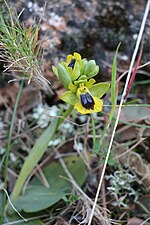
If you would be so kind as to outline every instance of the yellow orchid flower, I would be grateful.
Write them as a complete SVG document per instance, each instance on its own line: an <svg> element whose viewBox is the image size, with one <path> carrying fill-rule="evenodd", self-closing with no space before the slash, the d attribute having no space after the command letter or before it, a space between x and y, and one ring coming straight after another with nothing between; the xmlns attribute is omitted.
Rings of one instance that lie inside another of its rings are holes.
<svg viewBox="0 0 150 225"><path fill-rule="evenodd" d="M90 77L94 77L99 71L99 66L95 64L97 63L93 60L88 61L87 59L82 59L80 54L76 52L72 53L74 54L69 54L67 57L66 62L63 62L59 63L57 67L52 67L53 71L59 79L67 91L66 92L62 94L61 98L64 102L69 103L69 104L74 106L74 107L79 113L84 114L90 114L94 112L99 112L102 110L103 102L100 98L106 93L109 88L109 84L104 82L102 83L95 84L96 81L92 78Z"/></svg>
<svg viewBox="0 0 150 225"><path fill-rule="evenodd" d="M78 84L78 86L71 84L69 86L70 90L62 94L61 99L71 105L73 105L76 110L82 114L90 114L94 112L99 112L102 110L103 102L100 98L106 93L109 88L109 84L104 82L93 85L95 83L95 79L91 79L87 82L82 82Z"/></svg>
<svg viewBox="0 0 150 225"><path fill-rule="evenodd" d="M79 99L77 103L74 106L75 109L82 114L90 114L94 112L100 112L102 110L103 102L102 100L97 97L91 95L88 89L82 84L81 84L77 91L77 95Z"/></svg>

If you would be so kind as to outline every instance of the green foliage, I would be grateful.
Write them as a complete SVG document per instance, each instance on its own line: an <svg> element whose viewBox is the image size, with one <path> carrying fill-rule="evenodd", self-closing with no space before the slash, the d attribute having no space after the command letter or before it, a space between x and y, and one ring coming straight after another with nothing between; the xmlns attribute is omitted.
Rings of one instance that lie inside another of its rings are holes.
<svg viewBox="0 0 150 225"><path fill-rule="evenodd" d="M62 197L62 199L68 204L69 204L77 200L78 200L78 196L74 194L69 194Z"/></svg>
<svg viewBox="0 0 150 225"><path fill-rule="evenodd" d="M97 98L101 98L105 93L106 95L106 93L108 90L110 86L110 84L103 82L99 83L98 83L94 85L89 89L91 94L94 96L99 97Z"/></svg>
<svg viewBox="0 0 150 225"><path fill-rule="evenodd" d="M101 146L103 149L103 142L104 136L111 123L113 118L115 114L117 99L117 92L116 87L117 89L116 81L117 83L116 79L117 75L117 54L121 43L119 43L117 48L116 51L113 62L112 69L111 85L111 112L110 110L109 114L106 125L105 124L104 130L101 137Z"/></svg>
<svg viewBox="0 0 150 225"><path fill-rule="evenodd" d="M80 54L76 52L74 52L72 56L70 53L67 57L66 62L64 61L59 63L57 67L52 66L53 71L67 91L63 94L60 98L67 103L74 106L74 107L79 113L84 114L90 114L94 112L98 112L102 110L103 101L99 99L108 91L110 85L107 83L100 83L93 85L96 81L91 77L95 77L99 70L99 66L97 65L96 64L95 60L91 60L89 61L86 59L82 59Z"/></svg>
<svg viewBox="0 0 150 225"><path fill-rule="evenodd" d="M18 178L11 196L11 199L14 200L17 198L20 193L24 183L27 178L32 170L37 164L45 152L47 148L49 142L53 137L56 131L58 124L59 118L55 118L51 124L49 126L42 134L36 142L32 149L31 150L29 155L25 162L22 168ZM60 110L60 114L59 115L61 114L62 110Z"/></svg>
<svg viewBox="0 0 150 225"><path fill-rule="evenodd" d="M15 202L14 200L14 205L18 211L32 212L36 212L47 208L58 202L60 199L64 199L64 196L70 193L72 188L72 184L66 179L64 178L67 176L60 163L58 162L54 162L49 165L49 166L44 169L43 168L43 173L49 185L49 187L45 187L39 179L35 177L29 184L26 189L24 194L16 198ZM82 158L76 157L78 156L74 156L72 157L68 157L64 158L64 161L69 171L80 187L84 183L87 176L87 173L85 165L81 159ZM68 199L68 201L73 201L73 195L72 198Z"/></svg>
<svg viewBox="0 0 150 225"><path fill-rule="evenodd" d="M59 63L57 70L58 70L58 75L61 82L66 89L68 89L69 84L72 82L71 78L68 72L64 66Z"/></svg>
<svg viewBox="0 0 150 225"><path fill-rule="evenodd" d="M121 43L119 43L119 44L116 51L113 62L112 68L112 72L111 87L111 103L114 108L116 106L117 96L116 84L117 70L117 54Z"/></svg>
<svg viewBox="0 0 150 225"><path fill-rule="evenodd" d="M93 148L93 152L98 155L100 151L100 145L99 140L96 139L94 142Z"/></svg>
<svg viewBox="0 0 150 225"><path fill-rule="evenodd" d="M87 62L82 73L87 75L88 78L94 77L99 71L99 66L97 66L95 60L91 60L88 62L87 60Z"/></svg>
<svg viewBox="0 0 150 225"><path fill-rule="evenodd" d="M67 91L65 92L61 95L61 99L65 102L69 103L71 105L75 105L78 100L78 98L75 93L74 93L71 91Z"/></svg>
<svg viewBox="0 0 150 225"><path fill-rule="evenodd" d="M71 77L72 81L74 81L79 77L81 73L80 72L80 63L77 61L76 60L74 67L73 71L72 69Z"/></svg>
<svg viewBox="0 0 150 225"><path fill-rule="evenodd" d="M109 156L108 163L109 166L112 166L116 165L117 161L118 160L114 160L114 154L111 152ZM103 152L102 155L103 159L100 160L100 164L104 164L106 156L106 152L105 151L101 151Z"/></svg>
<svg viewBox="0 0 150 225"><path fill-rule="evenodd" d="M7 181L8 173L7 175L8 171L7 173L8 168L9 158L11 147L11 142L13 129L16 115L16 113L19 101L22 91L23 85L24 82L22 81L19 89L15 104L12 117L11 123L8 136L7 148L6 152L6 156L4 162L5 163L4 166L4 188L7 189ZM2 214L4 214L4 209L6 202L6 194L4 194L3 203L3 207L2 212L3 210Z"/></svg>
<svg viewBox="0 0 150 225"><path fill-rule="evenodd" d="M130 174L132 173L128 170L124 170L123 168L119 168L119 170L117 170L112 174L105 176L108 181L109 179L109 187L107 188L111 193L115 200L115 205L121 207L128 208L129 197L133 197L135 202L138 199L139 195L139 190L137 190L137 186L135 184L138 180L136 176L137 175ZM136 188L135 190L135 186Z"/></svg>
<svg viewBox="0 0 150 225"><path fill-rule="evenodd" d="M40 81L42 76L43 77L43 75L41 70L40 67L43 51L41 47L42 46L38 44L38 30L39 30L37 26L35 27L31 26L27 29L24 24L20 25L19 17L16 12L15 9L8 8L9 15L9 19L6 20L3 15L2 10L0 13L0 49L1 47L0 56L0 61L4 61L6 63L5 66L5 71L8 70L17 71L18 80L19 79L27 79L29 83L33 77L33 79L36 83L38 78Z"/></svg>
<svg viewBox="0 0 150 225"><path fill-rule="evenodd" d="M3 210L3 205L4 193L2 189L0 189L0 218L2 216Z"/></svg>

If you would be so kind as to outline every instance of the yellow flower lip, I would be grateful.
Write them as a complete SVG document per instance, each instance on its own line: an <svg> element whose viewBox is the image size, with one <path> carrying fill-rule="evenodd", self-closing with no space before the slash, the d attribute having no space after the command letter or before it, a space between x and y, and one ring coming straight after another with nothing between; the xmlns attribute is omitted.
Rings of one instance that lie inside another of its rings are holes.
<svg viewBox="0 0 150 225"><path fill-rule="evenodd" d="M95 96L92 95L88 89L84 84L85 83L81 83L78 88L76 94L79 100L75 103L74 108L79 112L82 114L90 114L94 112L98 112L102 110L103 102L103 101Z"/></svg>
<svg viewBox="0 0 150 225"><path fill-rule="evenodd" d="M93 97L92 98L94 102L93 109L91 105L90 107L92 108L86 108L82 105L81 100L78 101L74 106L74 107L79 113L84 114L90 114L96 112L100 112L102 110L103 102L102 100L96 97L91 96Z"/></svg>

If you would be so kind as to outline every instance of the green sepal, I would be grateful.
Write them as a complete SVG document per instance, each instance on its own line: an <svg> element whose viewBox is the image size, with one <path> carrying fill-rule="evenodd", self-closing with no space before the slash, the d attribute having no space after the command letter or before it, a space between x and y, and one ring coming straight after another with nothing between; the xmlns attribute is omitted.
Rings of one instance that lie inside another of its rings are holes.
<svg viewBox="0 0 150 225"><path fill-rule="evenodd" d="M86 83L86 86L89 90L91 88L96 81L92 78Z"/></svg>
<svg viewBox="0 0 150 225"><path fill-rule="evenodd" d="M87 83L87 79L82 79L80 80L74 81L74 84L78 86L81 82L82 83L86 84Z"/></svg>
<svg viewBox="0 0 150 225"><path fill-rule="evenodd" d="M70 83L68 87L68 89L75 93L76 92L78 87L75 85L71 83Z"/></svg>
<svg viewBox="0 0 150 225"><path fill-rule="evenodd" d="M58 71L56 67L52 65L52 70L54 74L58 77Z"/></svg>
<svg viewBox="0 0 150 225"><path fill-rule="evenodd" d="M67 66L66 62L62 61L59 63L66 68L67 68Z"/></svg>
<svg viewBox="0 0 150 225"><path fill-rule="evenodd" d="M80 65L78 61L76 61L74 67L72 71L71 77L72 81L75 81L80 75Z"/></svg>
<svg viewBox="0 0 150 225"><path fill-rule="evenodd" d="M65 67L69 74L72 80L72 68L67 66L65 66Z"/></svg>
<svg viewBox="0 0 150 225"><path fill-rule="evenodd" d="M89 78L93 77L97 75L99 71L99 66L97 66L99 65L95 66L95 70L91 71L92 72L88 74L88 78Z"/></svg>
<svg viewBox="0 0 150 225"><path fill-rule="evenodd" d="M87 80L87 76L85 75L81 75L78 80Z"/></svg>
<svg viewBox="0 0 150 225"><path fill-rule="evenodd" d="M107 92L110 86L110 84L109 83L101 82L103 83L99 83L92 86L89 90L92 96L94 96L100 98Z"/></svg>
<svg viewBox="0 0 150 225"><path fill-rule="evenodd" d="M90 60L90 61L86 63L84 71L83 71L85 75L89 76L87 77L92 77L96 75L97 74L99 70L99 66L97 66L95 60Z"/></svg>
<svg viewBox="0 0 150 225"><path fill-rule="evenodd" d="M67 91L61 95L60 98L65 102L71 105L75 105L78 101L78 96L77 98L76 94L71 91Z"/></svg>
<svg viewBox="0 0 150 225"><path fill-rule="evenodd" d="M67 89L68 89L68 85L71 83L72 83L71 77L70 76L68 72L63 65L59 63L57 68L58 74L59 79L64 87Z"/></svg>
<svg viewBox="0 0 150 225"><path fill-rule="evenodd" d="M84 71L88 62L86 58L82 59L81 63L82 62L81 75L84 74Z"/></svg>

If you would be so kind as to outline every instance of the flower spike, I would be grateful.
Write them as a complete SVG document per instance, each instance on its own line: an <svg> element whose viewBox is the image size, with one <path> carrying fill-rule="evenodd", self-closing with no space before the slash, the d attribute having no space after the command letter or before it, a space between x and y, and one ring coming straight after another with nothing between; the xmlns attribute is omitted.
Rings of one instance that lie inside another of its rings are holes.
<svg viewBox="0 0 150 225"><path fill-rule="evenodd" d="M64 102L69 103L69 104L74 106L74 107L79 113L84 114L90 114L94 112L99 112L102 110L103 102L100 98L106 93L109 88L110 85L106 82L95 84L96 81L92 78L90 77L94 77L99 71L99 66L95 64L97 63L93 60L88 61L87 59L82 59L80 54L76 52L75 52L71 55L70 53L67 57L67 58L66 62L63 62L59 63L58 67L52 67L53 71L59 79L67 91L66 92L62 94L61 98Z"/></svg>

